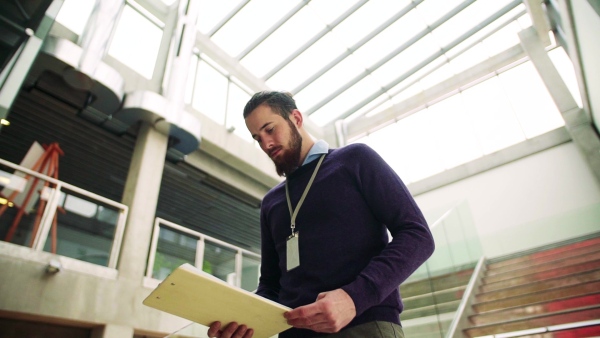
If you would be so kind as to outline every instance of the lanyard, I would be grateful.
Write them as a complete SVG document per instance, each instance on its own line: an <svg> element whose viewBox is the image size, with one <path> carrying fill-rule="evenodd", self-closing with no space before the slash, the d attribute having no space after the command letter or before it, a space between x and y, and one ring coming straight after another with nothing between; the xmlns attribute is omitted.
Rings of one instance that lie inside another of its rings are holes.
<svg viewBox="0 0 600 338"><path fill-rule="evenodd" d="M320 158L306 187L297 205L295 210L293 210L290 199L289 194L288 182L287 181L285 186L286 190L286 197L289 210L291 218L291 225L292 237L296 236L295 235L295 221L299 210L313 182L319 169L322 162L326 154L322 154Z"/></svg>

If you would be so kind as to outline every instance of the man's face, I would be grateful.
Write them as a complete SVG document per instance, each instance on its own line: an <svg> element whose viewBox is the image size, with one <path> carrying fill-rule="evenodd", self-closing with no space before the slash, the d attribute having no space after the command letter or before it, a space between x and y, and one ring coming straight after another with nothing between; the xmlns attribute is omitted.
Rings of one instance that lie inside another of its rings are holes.
<svg viewBox="0 0 600 338"><path fill-rule="evenodd" d="M263 104L256 108L245 120L247 128L251 132L252 136L259 144L262 150L271 158L275 165L277 173L281 176L290 174L298 167L301 153L302 138L292 120L294 117L290 115L290 119L285 119L280 115L275 112L268 106Z"/></svg>

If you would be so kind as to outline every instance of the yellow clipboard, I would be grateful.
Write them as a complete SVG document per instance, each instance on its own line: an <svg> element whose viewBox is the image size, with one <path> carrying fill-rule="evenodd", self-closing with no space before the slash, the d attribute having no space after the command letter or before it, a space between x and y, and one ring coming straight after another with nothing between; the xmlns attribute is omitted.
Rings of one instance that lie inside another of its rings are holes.
<svg viewBox="0 0 600 338"><path fill-rule="evenodd" d="M224 325L234 321L240 324L245 324L254 330L253 338L267 338L279 333L291 327L282 315L291 309L287 307L227 283L186 263L174 270L142 303L147 306L208 326L215 321L219 321Z"/></svg>

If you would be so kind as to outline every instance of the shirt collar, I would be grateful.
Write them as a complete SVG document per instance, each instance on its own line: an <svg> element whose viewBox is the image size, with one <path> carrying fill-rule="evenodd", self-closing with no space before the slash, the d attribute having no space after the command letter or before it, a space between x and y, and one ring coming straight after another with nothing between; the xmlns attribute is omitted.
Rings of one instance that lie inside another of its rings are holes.
<svg viewBox="0 0 600 338"><path fill-rule="evenodd" d="M308 153L302 165L303 166L313 161L318 158L321 154L326 154L329 150L329 146L327 142L323 140L318 140L311 148Z"/></svg>

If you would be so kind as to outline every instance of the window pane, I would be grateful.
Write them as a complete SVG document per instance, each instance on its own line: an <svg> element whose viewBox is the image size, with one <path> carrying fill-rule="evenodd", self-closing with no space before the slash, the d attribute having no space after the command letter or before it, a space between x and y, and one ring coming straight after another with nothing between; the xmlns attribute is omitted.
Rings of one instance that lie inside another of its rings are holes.
<svg viewBox="0 0 600 338"><path fill-rule="evenodd" d="M203 266L204 271L232 285L235 285L235 259L236 251L208 241L205 241L204 259Z"/></svg>
<svg viewBox="0 0 600 338"><path fill-rule="evenodd" d="M196 76L196 85L194 90L193 107L211 119L221 124L224 124L228 82L227 78L210 66L204 61L200 59Z"/></svg>
<svg viewBox="0 0 600 338"><path fill-rule="evenodd" d="M115 33L108 53L146 78L151 79L152 77L162 37L163 31L149 20L140 14L129 6L125 6Z"/></svg>
<svg viewBox="0 0 600 338"><path fill-rule="evenodd" d="M63 4L55 20L78 35L82 34L93 9L95 2L94 0L66 0Z"/></svg>
<svg viewBox="0 0 600 338"><path fill-rule="evenodd" d="M239 136L244 140L248 142L252 142L254 141L251 137L249 132L247 129L243 116L243 108L250 98L250 95L233 83L229 83L229 93L227 111L227 128L234 127L234 133Z"/></svg>

